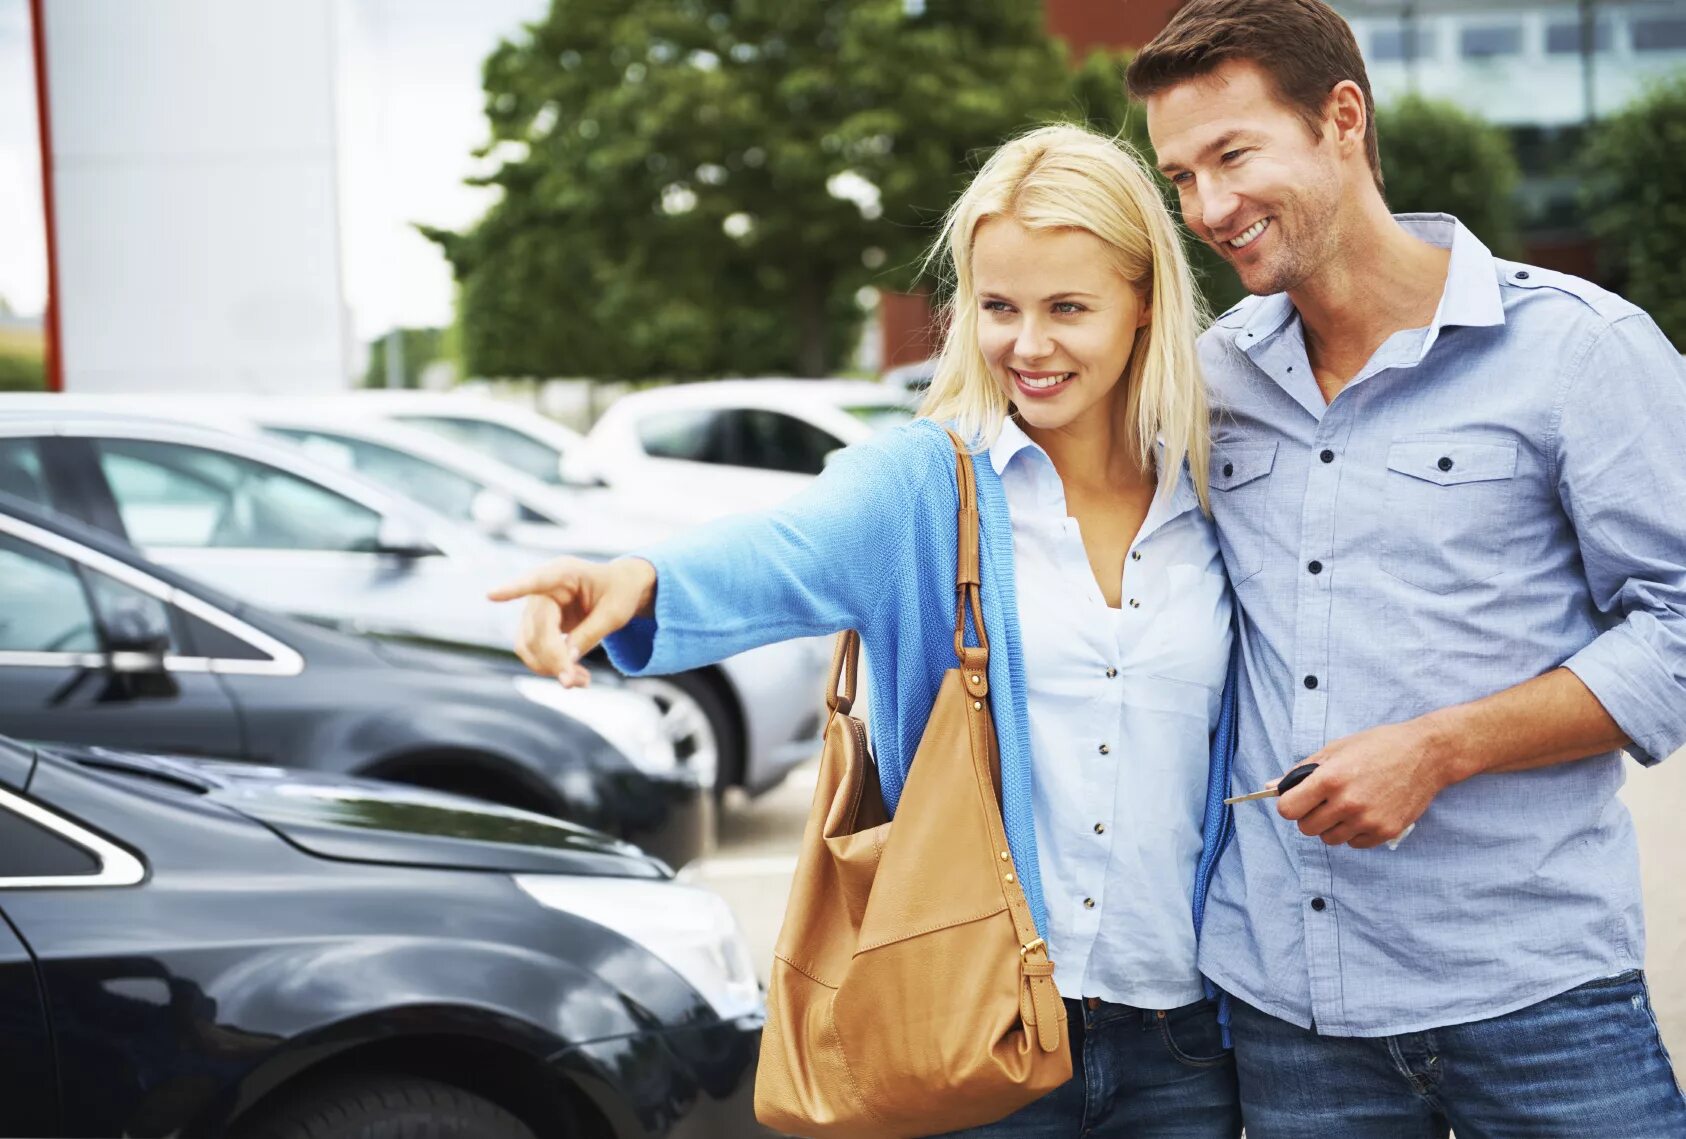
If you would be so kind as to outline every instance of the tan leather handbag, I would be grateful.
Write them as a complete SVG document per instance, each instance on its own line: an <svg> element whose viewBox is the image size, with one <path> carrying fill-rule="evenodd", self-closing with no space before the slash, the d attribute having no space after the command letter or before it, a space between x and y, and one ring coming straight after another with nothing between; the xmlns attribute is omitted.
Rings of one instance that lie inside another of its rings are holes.
<svg viewBox="0 0 1686 1139"><path fill-rule="evenodd" d="M852 715L861 640L853 630L839 635L832 664L820 774L773 963L755 1096L756 1117L768 1127L799 1136L856 1139L926 1136L997 1121L1072 1078L1065 1011L1009 852L999 802L999 757L987 699L989 649L981 614L978 512L971 456L954 433L960 503L955 642L959 665L945 674L892 823L887 820L864 724ZM979 647L964 644L964 612L969 604Z"/></svg>

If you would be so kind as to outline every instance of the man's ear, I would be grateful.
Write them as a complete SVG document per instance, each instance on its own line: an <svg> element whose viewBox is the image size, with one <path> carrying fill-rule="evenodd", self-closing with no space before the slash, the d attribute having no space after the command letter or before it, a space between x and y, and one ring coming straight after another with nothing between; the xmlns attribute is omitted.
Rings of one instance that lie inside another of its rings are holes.
<svg viewBox="0 0 1686 1139"><path fill-rule="evenodd" d="M1326 105L1325 122L1333 134L1333 140L1343 152L1364 153L1366 136L1373 128L1361 88L1352 80L1343 80L1332 89Z"/></svg>

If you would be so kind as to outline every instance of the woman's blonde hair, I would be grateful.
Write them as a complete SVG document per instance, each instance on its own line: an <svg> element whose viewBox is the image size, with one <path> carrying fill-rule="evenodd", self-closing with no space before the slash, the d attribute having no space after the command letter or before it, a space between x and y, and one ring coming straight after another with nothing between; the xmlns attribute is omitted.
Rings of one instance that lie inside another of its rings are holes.
<svg viewBox="0 0 1686 1139"><path fill-rule="evenodd" d="M990 371L978 345L978 300L972 279L971 254L977 227L988 218L1010 218L1030 229L1078 229L1096 236L1112 251L1117 270L1151 307L1150 320L1137 334L1124 377L1127 420L1134 425L1137 454L1152 457L1157 439L1165 443L1162 491L1170 485L1186 457L1202 506L1208 504L1208 408L1195 343L1207 315L1193 287L1179 235L1149 170L1128 143L1072 124L1040 127L1004 144L992 155L948 213L923 265L942 265L951 288L947 329L921 415L953 424L962 437L992 445L1009 410L1008 395Z"/></svg>

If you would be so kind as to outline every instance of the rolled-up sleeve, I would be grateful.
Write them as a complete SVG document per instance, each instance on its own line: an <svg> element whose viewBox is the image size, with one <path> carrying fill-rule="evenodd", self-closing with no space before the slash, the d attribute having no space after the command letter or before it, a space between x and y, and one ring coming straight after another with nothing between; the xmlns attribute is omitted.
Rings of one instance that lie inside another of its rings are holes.
<svg viewBox="0 0 1686 1139"><path fill-rule="evenodd" d="M1686 364L1649 317L1636 312L1611 323L1593 338L1571 369L1559 406L1555 456L1558 492L1575 530L1593 601L1612 625L1564 663L1588 688L1633 742L1629 750L1641 763L1654 764L1686 745Z"/></svg>

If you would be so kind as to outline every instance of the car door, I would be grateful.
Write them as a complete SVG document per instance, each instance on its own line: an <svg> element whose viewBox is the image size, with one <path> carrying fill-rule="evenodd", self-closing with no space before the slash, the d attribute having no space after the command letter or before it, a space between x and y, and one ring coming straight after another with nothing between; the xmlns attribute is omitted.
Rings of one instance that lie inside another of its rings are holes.
<svg viewBox="0 0 1686 1139"><path fill-rule="evenodd" d="M161 439L102 437L89 439L129 541L158 561L267 608L357 628L392 629L448 639L504 645L505 631L482 596L493 576L446 556L415 533L394 546L387 516L297 473L231 451Z"/></svg>
<svg viewBox="0 0 1686 1139"><path fill-rule="evenodd" d="M206 662L187 643L189 618L158 596L76 558L74 544L0 517L0 673L0 732L22 738L238 758L243 752L240 724L232 699ZM132 639L151 631L157 652L148 654L114 641L114 632ZM93 555L104 567L121 572L124 566Z"/></svg>

